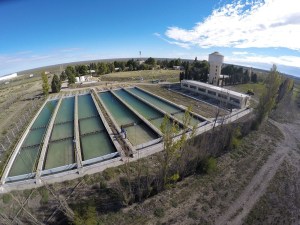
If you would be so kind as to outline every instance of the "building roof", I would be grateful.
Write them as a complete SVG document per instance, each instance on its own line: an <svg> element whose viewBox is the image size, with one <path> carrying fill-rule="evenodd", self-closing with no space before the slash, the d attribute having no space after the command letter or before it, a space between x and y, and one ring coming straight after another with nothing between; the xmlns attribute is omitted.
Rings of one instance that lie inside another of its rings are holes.
<svg viewBox="0 0 300 225"><path fill-rule="evenodd" d="M189 80L182 80L185 82L199 86L205 87L208 88L213 89L220 92L227 93L233 96L242 97L249 97L248 95L234 91L227 89L217 86L212 85L205 83L197 81Z"/></svg>
<svg viewBox="0 0 300 225"><path fill-rule="evenodd" d="M214 52L208 55L218 55L223 56L223 55L216 51L217 52Z"/></svg>

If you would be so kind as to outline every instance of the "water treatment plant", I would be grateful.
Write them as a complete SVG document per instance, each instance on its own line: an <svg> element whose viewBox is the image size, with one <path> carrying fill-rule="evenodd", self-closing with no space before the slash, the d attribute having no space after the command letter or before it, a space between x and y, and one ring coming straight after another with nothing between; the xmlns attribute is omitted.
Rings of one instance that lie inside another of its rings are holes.
<svg viewBox="0 0 300 225"><path fill-rule="evenodd" d="M178 124L180 136L184 126L183 118L186 108L138 87L120 88L111 90L99 91L95 89L90 89L84 93L59 97L51 97L43 104L22 136L8 162L1 179L2 191L7 187L26 185L40 185L45 181L56 181L69 179L65 176L79 176L86 173L91 173L122 163L122 158L129 154L133 158L146 156L155 152L162 150L162 135L160 127L165 115L169 115L169 122ZM189 131L195 126L198 132L204 132L213 126L212 120L189 111L191 118Z"/></svg>

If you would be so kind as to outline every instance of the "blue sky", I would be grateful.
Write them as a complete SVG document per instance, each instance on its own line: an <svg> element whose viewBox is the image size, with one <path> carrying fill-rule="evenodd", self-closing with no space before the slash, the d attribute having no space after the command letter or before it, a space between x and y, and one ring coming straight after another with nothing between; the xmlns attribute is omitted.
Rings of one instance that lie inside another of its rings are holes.
<svg viewBox="0 0 300 225"><path fill-rule="evenodd" d="M191 0L187 1L171 0L155 0L151 1L135 0L118 1L114 0L89 0L85 1L73 0L0 0L0 75L37 67L68 62L97 59L138 57L138 53L141 49L143 57L194 58L207 59L209 52L218 51L225 55L225 63L232 63L266 69L270 68L273 63L277 64L280 71L294 75L300 76L300 5L294 0L251 0L239 1L215 0Z"/></svg>

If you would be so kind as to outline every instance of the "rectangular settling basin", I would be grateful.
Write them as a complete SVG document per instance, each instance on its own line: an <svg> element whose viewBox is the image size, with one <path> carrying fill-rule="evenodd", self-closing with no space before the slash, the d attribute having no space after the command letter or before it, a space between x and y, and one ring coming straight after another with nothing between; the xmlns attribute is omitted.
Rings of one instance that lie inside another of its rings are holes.
<svg viewBox="0 0 300 225"><path fill-rule="evenodd" d="M44 164L44 169L50 169L67 165L71 164L75 162L75 156L73 143L74 135L74 109L75 97L69 97L63 99L57 113L49 142L46 156Z"/></svg>
<svg viewBox="0 0 300 225"><path fill-rule="evenodd" d="M78 96L78 118L81 148L82 152L83 160L89 160L95 158L100 157L116 152L116 149L100 117L91 95L84 95Z"/></svg>
<svg viewBox="0 0 300 225"><path fill-rule="evenodd" d="M120 90L115 90L114 93L125 102L129 105L136 111L144 117L151 123L159 129L160 129L161 123L162 123L164 118L164 114L134 96L130 94L124 90L122 89L118 89ZM169 124L172 124L172 120L170 118L169 120Z"/></svg>
<svg viewBox="0 0 300 225"><path fill-rule="evenodd" d="M126 90L147 101L151 104L155 106L172 115L177 118L177 119L182 121L185 113L185 111L178 107L153 95L150 94L140 89L136 88L128 88ZM193 126L198 124L204 121L203 119L196 117L194 117L191 113L191 119L190 124Z"/></svg>
<svg viewBox="0 0 300 225"><path fill-rule="evenodd" d="M155 132L128 108L121 102L110 92L103 92L98 94L100 98L119 127L123 126L126 131L128 140L132 143L133 146L139 145L153 140L159 137L157 133Z"/></svg>
<svg viewBox="0 0 300 225"><path fill-rule="evenodd" d="M8 177L17 176L31 173L35 172L39 155L42 146L43 140L45 134L50 120L53 112L57 104L57 99L52 101L48 101L43 108L34 122L30 129L30 130L21 146L9 172Z"/></svg>

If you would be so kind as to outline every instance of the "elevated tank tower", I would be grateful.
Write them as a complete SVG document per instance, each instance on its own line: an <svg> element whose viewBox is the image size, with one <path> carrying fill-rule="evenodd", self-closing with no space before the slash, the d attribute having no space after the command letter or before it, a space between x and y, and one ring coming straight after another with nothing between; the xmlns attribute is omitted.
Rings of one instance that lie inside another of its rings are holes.
<svg viewBox="0 0 300 225"><path fill-rule="evenodd" d="M209 77L208 81L210 85L211 84L218 86L219 84L219 80L220 78L222 65L224 61L224 56L222 55L218 52L214 52L214 53L209 54L209 58L208 61L210 65L209 73Z"/></svg>

